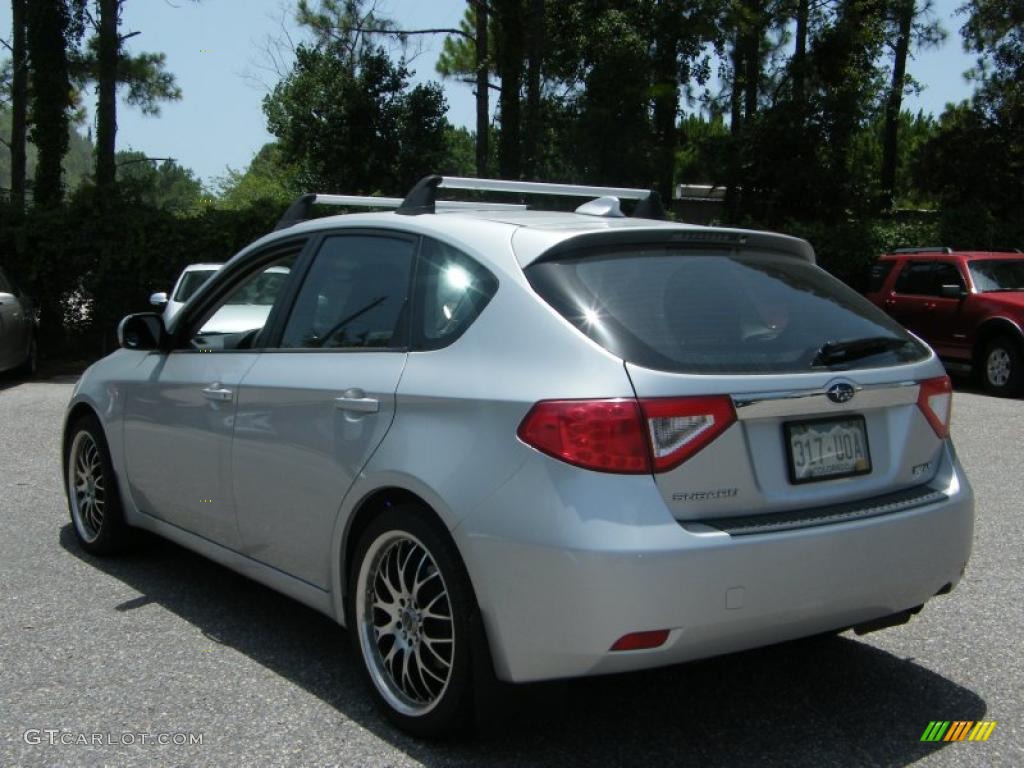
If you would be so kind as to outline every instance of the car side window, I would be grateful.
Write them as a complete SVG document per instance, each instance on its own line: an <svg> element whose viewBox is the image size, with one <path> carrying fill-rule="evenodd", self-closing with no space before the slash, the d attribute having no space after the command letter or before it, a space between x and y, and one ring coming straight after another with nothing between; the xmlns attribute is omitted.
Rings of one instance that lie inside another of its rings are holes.
<svg viewBox="0 0 1024 768"><path fill-rule="evenodd" d="M896 293L912 295L933 295L932 268L934 262L912 261L907 261L904 266L898 278L894 289Z"/></svg>
<svg viewBox="0 0 1024 768"><path fill-rule="evenodd" d="M473 259L452 246L430 238L423 238L417 271L415 295L416 317L414 323L414 348L424 350L438 349L452 343L473 323L496 292L499 282L489 271Z"/></svg>
<svg viewBox="0 0 1024 768"><path fill-rule="evenodd" d="M869 267L867 293L875 293L882 290L894 264L892 261L879 261Z"/></svg>
<svg viewBox="0 0 1024 768"><path fill-rule="evenodd" d="M286 325L280 344L282 348L329 349L404 348L407 344L408 298L415 252L415 240L381 235L353 235L328 236L322 244L304 281Z"/></svg>
<svg viewBox="0 0 1024 768"><path fill-rule="evenodd" d="M944 262L937 262L934 266L932 277L933 283L932 287L933 291L933 295L939 296L943 285L958 285L962 290L966 287L965 282L959 270L955 264Z"/></svg>
<svg viewBox="0 0 1024 768"><path fill-rule="evenodd" d="M298 253L290 254L265 265L243 279L226 297L205 314L201 322L194 324L189 343L192 348L202 351L215 351L235 349L250 349L257 346L258 337L266 325L274 306L281 300Z"/></svg>

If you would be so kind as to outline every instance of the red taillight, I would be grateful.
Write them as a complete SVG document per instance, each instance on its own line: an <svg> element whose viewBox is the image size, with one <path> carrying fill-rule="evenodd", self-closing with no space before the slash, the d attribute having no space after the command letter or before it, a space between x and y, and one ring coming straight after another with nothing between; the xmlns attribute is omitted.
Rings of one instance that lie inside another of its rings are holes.
<svg viewBox="0 0 1024 768"><path fill-rule="evenodd" d="M649 649L658 647L664 644L669 635L669 629L661 630L636 632L628 634L622 637L613 644L610 651L629 651Z"/></svg>
<svg viewBox="0 0 1024 768"><path fill-rule="evenodd" d="M731 398L725 396L666 398L637 400L625 399L544 401L537 403L525 417L517 432L520 439L541 451L571 464L599 471L636 474L670 470L694 455L727 429L736 420Z"/></svg>
<svg viewBox="0 0 1024 768"><path fill-rule="evenodd" d="M919 390L918 405L939 438L944 439L948 437L950 424L952 400L952 386L949 376L940 377L919 382Z"/></svg>
<svg viewBox="0 0 1024 768"><path fill-rule="evenodd" d="M728 396L649 399L640 401L649 435L655 472L667 471L686 461L718 437L735 421L736 417L732 401Z"/></svg>
<svg viewBox="0 0 1024 768"><path fill-rule="evenodd" d="M638 402L634 399L608 399L604 400L579 400L543 401L536 404L526 416L517 432L520 439L541 451L571 464L598 471L637 474L650 472L650 457L642 426L642 418Z"/></svg>

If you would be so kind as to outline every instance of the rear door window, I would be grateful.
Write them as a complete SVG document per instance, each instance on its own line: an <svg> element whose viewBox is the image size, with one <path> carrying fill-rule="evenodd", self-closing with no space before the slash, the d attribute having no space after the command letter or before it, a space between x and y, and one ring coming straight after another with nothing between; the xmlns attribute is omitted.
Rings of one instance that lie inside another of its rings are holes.
<svg viewBox="0 0 1024 768"><path fill-rule="evenodd" d="M896 293L910 295L934 295L932 270L934 262L928 261L907 261L904 266L896 282L894 289Z"/></svg>
<svg viewBox="0 0 1024 768"><path fill-rule="evenodd" d="M819 353L825 344L866 339L883 339L877 352L844 364L847 368L874 367L925 359L929 353L894 321L853 290L810 263L783 255L755 252L681 250L677 247L644 245L542 259L526 268L527 277L536 291L578 329L616 355L644 367L683 373L758 373L805 372L821 366Z"/></svg>

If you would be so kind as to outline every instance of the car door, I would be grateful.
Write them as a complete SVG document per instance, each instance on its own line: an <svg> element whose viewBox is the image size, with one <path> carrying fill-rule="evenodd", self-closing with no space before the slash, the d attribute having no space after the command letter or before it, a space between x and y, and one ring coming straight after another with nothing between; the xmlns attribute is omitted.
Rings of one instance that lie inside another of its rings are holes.
<svg viewBox="0 0 1024 768"><path fill-rule="evenodd" d="M32 319L27 317L15 292L14 286L4 273L0 270L0 371L18 366L22 362L27 350L28 339L25 333Z"/></svg>
<svg viewBox="0 0 1024 768"><path fill-rule="evenodd" d="M230 451L240 382L259 357L261 334L285 295L300 246L294 245L255 257L252 266L228 277L213 290L220 295L175 333L175 348L168 353L150 353L139 363L143 374L125 387L124 430L126 473L131 497L141 511L224 546L238 550L240 543L232 493ZM235 321L229 333L214 329L216 319L228 312Z"/></svg>
<svg viewBox="0 0 1024 768"><path fill-rule="evenodd" d="M280 324L277 348L264 351L242 380L232 453L233 487L245 554L321 588L328 588L332 537L339 509L345 494L389 429L395 412L395 394L407 357L408 297L418 239L379 231L360 231L323 236L288 315Z"/></svg>
<svg viewBox="0 0 1024 768"><path fill-rule="evenodd" d="M932 273L934 262L930 260L907 259L894 285L893 293L886 302L887 310L896 320L930 344L935 344L936 334L933 313L933 288Z"/></svg>
<svg viewBox="0 0 1024 768"><path fill-rule="evenodd" d="M948 261L937 261L932 269L931 302L931 324L934 336L932 343L938 353L945 357L970 357L970 350L966 337L964 311L965 305L962 297L943 297L940 292L943 285L957 285L962 292L966 292L966 282L956 262Z"/></svg>

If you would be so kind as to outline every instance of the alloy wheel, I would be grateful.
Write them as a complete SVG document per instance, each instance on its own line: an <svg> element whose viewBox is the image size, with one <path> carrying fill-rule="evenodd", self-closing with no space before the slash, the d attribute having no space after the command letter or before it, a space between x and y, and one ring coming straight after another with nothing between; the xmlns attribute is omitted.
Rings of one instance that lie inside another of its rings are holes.
<svg viewBox="0 0 1024 768"><path fill-rule="evenodd" d="M388 531L374 540L363 559L358 576L355 611L360 645L372 681L390 706L406 716L421 716L430 712L443 697L451 680L455 655L455 634L451 599L443 576L429 550L413 535L404 531Z"/></svg>
<svg viewBox="0 0 1024 768"><path fill-rule="evenodd" d="M74 523L81 537L88 542L93 542L99 537L103 522L107 499L106 492L106 483L98 445L90 433L83 430L75 436L69 455L68 477L67 479Z"/></svg>
<svg viewBox="0 0 1024 768"><path fill-rule="evenodd" d="M1011 372L1011 361L1009 353L1001 347L995 347L989 354L987 361L986 369L989 382L994 386L1001 387L1005 386L1009 380Z"/></svg>

